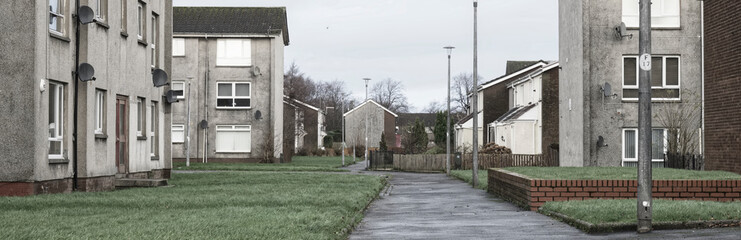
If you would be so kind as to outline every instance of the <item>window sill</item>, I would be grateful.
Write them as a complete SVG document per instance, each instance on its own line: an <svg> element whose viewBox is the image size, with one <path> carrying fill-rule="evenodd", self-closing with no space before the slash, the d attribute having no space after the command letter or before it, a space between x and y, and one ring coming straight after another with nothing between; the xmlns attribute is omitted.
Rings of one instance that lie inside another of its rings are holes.
<svg viewBox="0 0 741 240"><path fill-rule="evenodd" d="M159 161L160 158L157 156L151 156L151 160L154 161Z"/></svg>
<svg viewBox="0 0 741 240"><path fill-rule="evenodd" d="M100 139L105 140L109 137L106 134L102 133L96 133L95 135L95 139Z"/></svg>
<svg viewBox="0 0 741 240"><path fill-rule="evenodd" d="M250 110L253 108L249 107L216 107L216 109L223 110Z"/></svg>
<svg viewBox="0 0 741 240"><path fill-rule="evenodd" d="M147 137L145 136L137 136L137 140L147 140Z"/></svg>
<svg viewBox="0 0 741 240"><path fill-rule="evenodd" d="M70 162L69 159L65 158L49 158L49 164L66 164Z"/></svg>
<svg viewBox="0 0 741 240"><path fill-rule="evenodd" d="M184 55L174 55L171 57L176 58L183 58L186 56Z"/></svg>
<svg viewBox="0 0 741 240"><path fill-rule="evenodd" d="M103 20L99 18L96 18L94 21L96 24L102 27L107 30L111 27Z"/></svg>
<svg viewBox="0 0 741 240"><path fill-rule="evenodd" d="M129 34L124 31L121 31L120 33L122 37L127 38L128 38Z"/></svg>
<svg viewBox="0 0 741 240"><path fill-rule="evenodd" d="M252 65L216 65L216 67L223 68L246 68L254 66Z"/></svg>
<svg viewBox="0 0 741 240"><path fill-rule="evenodd" d="M143 46L145 46L145 47L149 45L146 41L142 39L138 39L138 43Z"/></svg>
<svg viewBox="0 0 741 240"><path fill-rule="evenodd" d="M243 151L232 151L234 152L226 151L217 151L214 153L221 154L248 154L252 152L250 151L245 152Z"/></svg>
<svg viewBox="0 0 741 240"><path fill-rule="evenodd" d="M68 43L71 42L70 38L56 33L50 30L49 33L50 37L63 41Z"/></svg>
<svg viewBox="0 0 741 240"><path fill-rule="evenodd" d="M172 142L172 144L184 144L184 142Z"/></svg>

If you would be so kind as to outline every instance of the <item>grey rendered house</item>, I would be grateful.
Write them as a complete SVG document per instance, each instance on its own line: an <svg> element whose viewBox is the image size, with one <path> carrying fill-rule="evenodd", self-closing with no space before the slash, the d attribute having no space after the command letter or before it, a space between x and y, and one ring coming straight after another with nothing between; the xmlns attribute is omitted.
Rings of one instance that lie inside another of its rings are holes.
<svg viewBox="0 0 741 240"><path fill-rule="evenodd" d="M310 151L322 148L323 140L327 134L326 129L325 112L316 107L298 100L292 99L286 97L287 101L293 104L296 108L296 113L294 121L295 123L295 137L294 148L298 151L302 149ZM291 121L290 119L286 119L283 121Z"/></svg>
<svg viewBox="0 0 741 240"><path fill-rule="evenodd" d="M172 141L173 158L177 161L185 160L188 136L190 136L190 148L188 152L192 161L250 162L271 161L281 157L283 142L283 50L289 43L286 9L282 7L263 8L243 7L174 7L173 12L173 60L172 89L183 90L183 95L179 95L180 102L173 104ZM188 103L190 106L190 126L186 127Z"/></svg>
<svg viewBox="0 0 741 240"><path fill-rule="evenodd" d="M615 1L611 0L595 1L559 1L559 54L560 70L559 103L560 121L559 134L561 166L636 166L637 159L638 93L638 1L632 0ZM701 45L700 6L702 1L674 0L655 1L652 5L652 83L652 159L655 167L663 166L667 144L667 128L674 129L661 119L677 109L695 109L700 105L701 83ZM702 132L699 113L681 120L694 136L686 141L700 142ZM625 24L627 30L623 33L618 26ZM699 152L700 148L693 148L692 152ZM612 88L607 92L606 83Z"/></svg>
<svg viewBox="0 0 741 240"><path fill-rule="evenodd" d="M172 1L137 0L119 1L99 0L91 1L49 0L45 1L3 1L0 5L0 23L5 27L0 43L0 77L4 85L0 91L0 119L5 125L0 133L0 196L15 196L76 191L94 191L111 190L123 180L134 178L169 178L171 167L169 141L170 105L163 99L168 86L154 87L153 74L155 70L170 73L170 41L164 41L171 37L171 13ZM96 22L77 25L78 5L88 5ZM91 65L95 74L83 69Z"/></svg>
<svg viewBox="0 0 741 240"><path fill-rule="evenodd" d="M396 120L398 115L392 112L378 103L372 100L368 100L363 103L343 114L345 121L345 138L347 146L350 148L357 146L365 146L367 136L367 145L368 149L378 149L381 136L384 135L387 145L391 148L396 141L395 137L396 127ZM366 126L366 118L368 123ZM367 127L367 135L366 134Z"/></svg>

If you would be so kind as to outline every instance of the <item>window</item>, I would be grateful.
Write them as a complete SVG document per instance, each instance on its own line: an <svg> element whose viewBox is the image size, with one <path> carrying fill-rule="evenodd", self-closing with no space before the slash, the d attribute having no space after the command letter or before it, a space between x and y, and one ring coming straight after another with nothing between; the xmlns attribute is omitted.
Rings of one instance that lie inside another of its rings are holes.
<svg viewBox="0 0 741 240"><path fill-rule="evenodd" d="M62 84L50 82L49 85L48 116L49 138L49 149L48 154L50 159L63 159L63 138L64 130L63 132L64 106L64 89Z"/></svg>
<svg viewBox="0 0 741 240"><path fill-rule="evenodd" d="M182 81L173 81L172 84L171 90L173 90L176 97L176 99L184 99L184 89L185 83Z"/></svg>
<svg viewBox="0 0 741 240"><path fill-rule="evenodd" d="M128 0L120 0L121 4L121 33L126 34L127 30L127 4Z"/></svg>
<svg viewBox="0 0 741 240"><path fill-rule="evenodd" d="M151 68L155 68L159 66L159 55L157 50L158 36L159 36L158 27L159 22L158 21L158 16L154 13L152 13L152 22L151 45Z"/></svg>
<svg viewBox="0 0 741 240"><path fill-rule="evenodd" d="M627 128L623 130L623 166L634 166L639 158L637 158L638 152L638 131L634 128ZM667 149L666 129L658 128L652 130L652 162L663 162L664 160Z"/></svg>
<svg viewBox="0 0 741 240"><path fill-rule="evenodd" d="M216 126L216 152L235 153L244 153L251 152L251 126L247 125L229 125L225 126Z"/></svg>
<svg viewBox="0 0 741 240"><path fill-rule="evenodd" d="M100 20L104 21L106 20L107 12L107 4L108 0L96 0L96 4L95 17Z"/></svg>
<svg viewBox="0 0 741 240"><path fill-rule="evenodd" d="M183 143L184 141L184 129L185 131L184 125L180 124L173 124L172 127L171 131L172 131L171 135L172 143Z"/></svg>
<svg viewBox="0 0 741 240"><path fill-rule="evenodd" d="M250 98L251 94L251 87L250 83L218 83L217 108L250 108L251 106Z"/></svg>
<svg viewBox="0 0 741 240"><path fill-rule="evenodd" d="M66 6L66 0L49 0L49 11L50 15L49 24L49 29L54 33L61 35L65 35L66 31L65 32L66 20L65 12L64 10Z"/></svg>
<svg viewBox="0 0 741 240"><path fill-rule="evenodd" d="M651 22L652 28L680 28L680 0L652 0L651 9ZM622 9L623 13L622 20L626 25L626 27L633 28L639 28L639 0L622 0Z"/></svg>
<svg viewBox="0 0 741 240"><path fill-rule="evenodd" d="M172 43L173 48L172 55L175 56L185 56L185 43L184 38L173 38Z"/></svg>
<svg viewBox="0 0 741 240"><path fill-rule="evenodd" d="M137 114L136 127L137 135L138 137L142 137L146 136L143 133L146 128L145 127L145 120L146 122L145 112L144 108L146 107L145 104L145 99L143 98L138 98L137 106L136 110Z"/></svg>
<svg viewBox="0 0 741 240"><path fill-rule="evenodd" d="M97 134L103 134L104 125L105 117L105 91L101 90L96 90L96 94L95 99L96 99L95 108L95 128L94 133Z"/></svg>
<svg viewBox="0 0 741 240"><path fill-rule="evenodd" d="M680 58L677 56L652 56L651 81L651 89L652 100L680 100ZM638 100L638 78L639 72L637 56L623 56L623 100Z"/></svg>
<svg viewBox="0 0 741 240"><path fill-rule="evenodd" d="M149 137L150 136L151 143L150 152L151 157L156 157L158 152L158 144L159 140L157 136L158 121L158 113L157 102L153 101L151 102L150 113L150 119L151 117L150 124L151 124Z"/></svg>
<svg viewBox="0 0 741 240"><path fill-rule="evenodd" d="M251 66L251 41L248 39L217 39L217 60L216 62L217 66Z"/></svg>
<svg viewBox="0 0 741 240"><path fill-rule="evenodd" d="M144 36L146 28L145 27L146 23L145 4L139 0L137 10L137 23L138 21L137 27L138 25L137 32L137 36L139 40L145 40Z"/></svg>

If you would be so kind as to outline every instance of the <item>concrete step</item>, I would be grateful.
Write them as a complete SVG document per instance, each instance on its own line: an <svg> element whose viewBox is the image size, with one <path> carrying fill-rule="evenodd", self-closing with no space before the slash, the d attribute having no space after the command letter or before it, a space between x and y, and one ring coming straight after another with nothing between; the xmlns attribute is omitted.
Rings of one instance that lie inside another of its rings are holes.
<svg viewBox="0 0 741 240"><path fill-rule="evenodd" d="M143 187L150 187L167 186L168 184L168 180L166 179L143 179L123 178L119 178L121 179L116 179L114 184L116 188L120 188Z"/></svg>

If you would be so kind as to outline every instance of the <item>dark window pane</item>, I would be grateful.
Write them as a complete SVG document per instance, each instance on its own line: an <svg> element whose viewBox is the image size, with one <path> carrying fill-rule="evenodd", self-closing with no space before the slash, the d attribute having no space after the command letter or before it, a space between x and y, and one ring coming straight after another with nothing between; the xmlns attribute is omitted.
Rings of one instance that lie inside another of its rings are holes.
<svg viewBox="0 0 741 240"><path fill-rule="evenodd" d="M667 58L666 61L666 85L677 86L679 85L679 59L677 58Z"/></svg>
<svg viewBox="0 0 741 240"><path fill-rule="evenodd" d="M626 129L624 138L625 142L625 147L624 145L625 152L624 154L625 158L629 158L631 159L636 158L636 146L635 137L636 131L634 130L627 130Z"/></svg>
<svg viewBox="0 0 741 240"><path fill-rule="evenodd" d="M231 99L217 99L217 107L233 107L233 100Z"/></svg>
<svg viewBox="0 0 741 240"><path fill-rule="evenodd" d="M250 99L235 99L236 107L250 107Z"/></svg>
<svg viewBox="0 0 741 240"><path fill-rule="evenodd" d="M651 74L651 86L654 87L659 87L663 86L663 62L662 57L653 57L652 59Z"/></svg>
<svg viewBox="0 0 741 240"><path fill-rule="evenodd" d="M664 159L664 130L662 129L653 129L652 134L652 159Z"/></svg>
<svg viewBox="0 0 741 240"><path fill-rule="evenodd" d="M218 84L218 96L232 96L232 84Z"/></svg>
<svg viewBox="0 0 741 240"><path fill-rule="evenodd" d="M638 98L638 90L636 89L624 89L623 92L623 98Z"/></svg>
<svg viewBox="0 0 741 240"><path fill-rule="evenodd" d="M235 92L236 96L243 97L250 97L250 85L248 84L235 84L236 86Z"/></svg>
<svg viewBox="0 0 741 240"><path fill-rule="evenodd" d="M624 58L624 85L629 85L631 86L636 85L636 78L637 80L636 71L636 58Z"/></svg>
<svg viewBox="0 0 741 240"><path fill-rule="evenodd" d="M679 98L680 94L679 89L652 89L652 99L661 98Z"/></svg>

